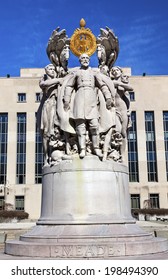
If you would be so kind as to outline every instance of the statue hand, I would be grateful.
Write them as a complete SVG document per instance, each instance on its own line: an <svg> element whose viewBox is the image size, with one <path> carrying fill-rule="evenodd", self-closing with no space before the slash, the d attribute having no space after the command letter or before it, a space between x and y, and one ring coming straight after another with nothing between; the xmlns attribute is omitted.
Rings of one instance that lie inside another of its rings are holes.
<svg viewBox="0 0 168 280"><path fill-rule="evenodd" d="M108 110L111 109L112 105L112 101L111 98L108 98L106 101L106 107Z"/></svg>
<svg viewBox="0 0 168 280"><path fill-rule="evenodd" d="M66 102L64 104L64 110L67 112L70 108L69 104L70 103Z"/></svg>
<svg viewBox="0 0 168 280"><path fill-rule="evenodd" d="M119 85L118 88L119 91L124 92L125 90L123 86L121 85Z"/></svg>

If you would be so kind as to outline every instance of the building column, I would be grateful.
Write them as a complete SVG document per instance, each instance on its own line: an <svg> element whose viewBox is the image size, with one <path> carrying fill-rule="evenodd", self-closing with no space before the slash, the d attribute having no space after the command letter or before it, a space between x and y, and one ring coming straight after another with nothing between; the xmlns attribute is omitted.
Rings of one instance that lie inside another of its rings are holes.
<svg viewBox="0 0 168 280"><path fill-rule="evenodd" d="M163 118L163 112L161 111L157 111L157 109L154 113L155 119L155 128L156 144L157 162L158 181L158 182L162 183L167 181L166 176L166 166L165 153L164 136Z"/></svg>
<svg viewBox="0 0 168 280"><path fill-rule="evenodd" d="M139 174L139 182L142 184L146 184L147 180L148 182L147 169L147 165L146 148L146 139L145 128L145 124L144 111L138 111L136 112L137 122L137 144L138 156Z"/></svg>
<svg viewBox="0 0 168 280"><path fill-rule="evenodd" d="M33 112L29 112L31 113L27 113L27 126L26 145L26 184L29 185L34 185L35 183L35 113Z"/></svg>
<svg viewBox="0 0 168 280"><path fill-rule="evenodd" d="M9 185L15 185L16 183L16 162L17 144L17 117L16 112L9 112L8 115L8 138L7 157L7 181Z"/></svg>

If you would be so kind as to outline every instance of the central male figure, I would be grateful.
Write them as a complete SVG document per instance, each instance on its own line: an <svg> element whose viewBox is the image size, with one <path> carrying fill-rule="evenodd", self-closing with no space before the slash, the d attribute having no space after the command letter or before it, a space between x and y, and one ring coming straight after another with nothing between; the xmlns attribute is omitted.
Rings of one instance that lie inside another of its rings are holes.
<svg viewBox="0 0 168 280"><path fill-rule="evenodd" d="M86 154L86 131L87 127L88 127L92 142L93 149L93 153L101 158L102 154L99 148L99 120L98 101L98 97L96 88L100 89L104 96L106 103L107 109L110 109L112 103L111 94L108 88L104 82L103 82L100 74L89 67L90 59L88 55L84 53L79 57L79 61L81 66L72 76L67 83L65 88L64 97L64 107L65 111L69 111L70 107L71 96L74 89L76 90L74 99L73 108L73 118L75 122L75 127L76 133L78 137L79 153L80 158L84 158Z"/></svg>

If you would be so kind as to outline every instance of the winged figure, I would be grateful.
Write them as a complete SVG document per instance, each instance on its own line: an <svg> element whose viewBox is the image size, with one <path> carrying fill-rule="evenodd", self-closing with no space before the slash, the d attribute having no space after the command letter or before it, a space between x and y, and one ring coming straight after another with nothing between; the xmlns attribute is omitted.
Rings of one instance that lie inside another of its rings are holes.
<svg viewBox="0 0 168 280"><path fill-rule="evenodd" d="M106 27L106 29L101 28L100 31L100 35L98 35L97 40L97 54L99 62L99 66L104 66L104 65L108 66L109 70L112 67L116 60L118 56L119 50L119 43L118 39L110 28Z"/></svg>
<svg viewBox="0 0 168 280"><path fill-rule="evenodd" d="M57 27L52 33L50 38L49 39L46 51L49 58L52 64L54 65L59 76L63 76L67 73L67 69L69 56L69 48L70 40L66 34L66 30L64 29L60 30L60 27Z"/></svg>

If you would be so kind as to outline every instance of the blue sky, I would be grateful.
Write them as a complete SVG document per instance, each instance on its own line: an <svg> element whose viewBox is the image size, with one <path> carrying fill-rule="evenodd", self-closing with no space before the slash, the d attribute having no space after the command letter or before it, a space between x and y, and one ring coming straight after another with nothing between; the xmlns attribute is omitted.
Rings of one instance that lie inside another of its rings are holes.
<svg viewBox="0 0 168 280"><path fill-rule="evenodd" d="M82 17L86 20L87 27L91 29L94 35L98 36L100 32L100 28L110 27L118 38L120 46L120 52L117 60L115 64L124 67L132 67L132 75L141 75L145 72L148 75L168 75L168 4L167 0L151 1L153 0L85 0L81 1L71 0L6 0L1 2L0 11L1 11L0 20L0 36L1 40L0 47L0 77L5 77L8 73L12 76L19 76L20 68L43 68L49 61L46 52L46 48L48 40L53 30L58 26L62 29L66 29L67 34L70 38L75 29L79 27L79 22ZM78 60L72 53L69 62L69 67L78 66ZM97 66L97 59L94 57L91 61L91 66Z"/></svg>

